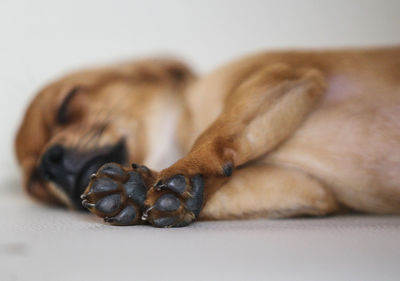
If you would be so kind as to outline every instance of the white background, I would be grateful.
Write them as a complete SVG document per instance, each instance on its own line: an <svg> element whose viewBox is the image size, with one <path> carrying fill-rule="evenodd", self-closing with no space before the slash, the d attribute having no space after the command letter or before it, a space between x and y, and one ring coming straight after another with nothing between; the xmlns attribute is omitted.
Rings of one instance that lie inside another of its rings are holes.
<svg viewBox="0 0 400 281"><path fill-rule="evenodd" d="M100 1L76 1L32 0L28 1L0 0L0 121L0 165L9 167L15 164L12 146L14 135L28 102L39 88L49 81L69 71L83 66L101 64L143 55L160 54L172 54L187 59L199 72L203 73L233 58L250 52L273 48L360 46L383 45L400 43L400 1L393 0L359 1L354 0L294 1L218 1L214 0L190 1Z"/></svg>

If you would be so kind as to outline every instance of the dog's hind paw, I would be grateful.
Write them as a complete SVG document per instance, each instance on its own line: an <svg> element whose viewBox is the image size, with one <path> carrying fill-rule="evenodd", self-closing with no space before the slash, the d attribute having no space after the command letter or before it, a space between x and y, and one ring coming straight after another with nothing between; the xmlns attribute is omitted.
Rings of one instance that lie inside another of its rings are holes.
<svg viewBox="0 0 400 281"><path fill-rule="evenodd" d="M96 215L103 218L105 222L115 225L127 225L142 224L141 218L144 205L147 195L147 188L154 180L153 174L147 167L143 166L133 165L133 170L127 171L118 164L114 163L107 163L100 168L91 178L89 185L81 197L83 206Z"/></svg>

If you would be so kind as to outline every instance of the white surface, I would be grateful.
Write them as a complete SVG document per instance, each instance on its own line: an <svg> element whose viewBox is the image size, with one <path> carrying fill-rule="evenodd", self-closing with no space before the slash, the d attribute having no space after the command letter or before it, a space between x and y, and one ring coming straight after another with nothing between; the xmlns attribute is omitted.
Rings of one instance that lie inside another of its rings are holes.
<svg viewBox="0 0 400 281"><path fill-rule="evenodd" d="M191 280L400 280L400 219L396 217L351 217L320 219L197 223L187 228L161 230L148 227L110 227L89 215L50 209L32 202L22 195L13 158L12 142L15 131L28 102L39 88L50 80L72 69L147 54L171 53L185 58L202 72L208 71L220 64L242 54L263 49L287 47L322 47L400 44L399 20L400 2L396 0L354 1L343 0L263 1L102 1L98 0L42 1L1 0L0 5L0 153L0 211L2 215L0 230L0 281L17 280Z"/></svg>
<svg viewBox="0 0 400 281"><path fill-rule="evenodd" d="M25 280L59 281L68 280L138 280L142 281L151 280L230 280L363 280L399 280L400 272L400 217L378 217L356 216L316 219L270 220L207 222L196 223L186 228L172 229L157 229L147 226L115 227L106 225L90 214L71 213L64 210L50 209L30 201L23 196L13 180L6 180L1 183L5 188L1 189L0 198L3 216L0 233L0 281Z"/></svg>

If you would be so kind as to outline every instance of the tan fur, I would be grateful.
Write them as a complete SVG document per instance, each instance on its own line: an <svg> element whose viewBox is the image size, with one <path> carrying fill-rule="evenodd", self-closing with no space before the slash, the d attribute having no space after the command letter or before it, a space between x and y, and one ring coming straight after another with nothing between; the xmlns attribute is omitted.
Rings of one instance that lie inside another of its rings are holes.
<svg viewBox="0 0 400 281"><path fill-rule="evenodd" d="M347 209L376 213L400 213L400 47L369 50L269 52L248 57L229 64L195 81L189 70L178 63L146 61L141 63L72 75L47 87L31 104L17 138L17 155L23 168L27 186L36 186L34 195L48 201L55 198L48 193L44 183L40 184L30 181L35 166L43 150L53 143L60 142L68 146L82 144L82 136L112 112L113 117L102 136L89 143L92 147L116 143L122 136L129 140L130 162L152 162L169 163L183 151L183 157L159 173L157 181L178 173L186 175L202 174L207 178L206 190L207 200L200 217L206 219L244 218L266 216L274 217L306 215L324 215ZM49 118L67 91L76 85L89 93L76 100L75 111L85 108L85 114L74 124L59 128ZM169 116L176 139L167 138L169 145L159 151L174 151L173 155L151 155L166 132L160 134L159 122L163 122L163 116ZM223 166L231 162L236 170L230 178L223 177ZM184 79L171 76L178 68L184 73ZM41 116L45 104L49 114ZM27 144L26 139L33 139L33 144Z"/></svg>
<svg viewBox="0 0 400 281"><path fill-rule="evenodd" d="M231 84L244 79L248 72L249 66L283 64L293 69L313 68L323 73L326 86L323 99L302 125L282 144L275 149L267 147L275 141L268 140L261 130L276 130L281 132L287 129L287 125L277 120L275 125L267 124L267 119L259 120L259 116L253 120L257 141L266 142L258 148L266 155L258 158L255 164L260 163L272 164L281 169L295 169L318 180L326 189L333 193L338 204L363 212L386 213L400 213L400 48L391 48L383 50L330 52L297 52L264 54L244 59L224 67L199 81L187 96L193 119L192 136L190 143L223 112L222 105L205 106L211 95L213 101L226 99L231 92ZM270 185L269 177L261 171L259 177L265 177L265 183L258 188L251 188L254 198L263 198L263 203L254 204L254 210L259 210L261 204L265 213L285 209L294 195L288 192L287 182L276 183L284 195L279 199L281 206L276 206L273 199L265 195L265 188ZM229 203L211 199L205 207L203 217L214 217L208 210L212 210L220 216L252 216L248 208L237 206L234 199ZM248 183L243 183L243 191L237 190L236 198L243 198L246 205L245 195L249 192L247 188L257 177L253 172ZM224 193L232 195L232 191L224 186L216 194L217 198L225 197ZM237 130L245 130L245 137L249 137L250 124ZM289 112L300 106L298 102L289 107L283 108ZM305 202L313 196L311 192L303 194ZM248 101L242 103L242 107L249 107ZM327 206L327 211L332 212L332 208ZM230 181L235 181L235 173ZM340 85L332 85L334 81ZM339 77L341 81L335 81ZM234 77L233 81L228 80Z"/></svg>
<svg viewBox="0 0 400 281"><path fill-rule="evenodd" d="M201 214L201 218L208 219L225 219L249 217L284 217L306 215L325 215L335 211L338 207L333 195L316 180L309 176L299 171L267 165L250 165L250 166L238 169L233 177L216 192L208 201Z"/></svg>

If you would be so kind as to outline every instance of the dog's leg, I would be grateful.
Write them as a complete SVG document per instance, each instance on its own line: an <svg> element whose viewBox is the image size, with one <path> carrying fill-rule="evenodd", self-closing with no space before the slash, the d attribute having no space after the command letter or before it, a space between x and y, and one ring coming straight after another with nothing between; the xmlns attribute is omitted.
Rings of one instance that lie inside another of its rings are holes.
<svg viewBox="0 0 400 281"><path fill-rule="evenodd" d="M272 150L294 132L322 97L325 87L324 75L316 69L294 69L283 64L279 64L263 68L252 74L227 96L223 111L211 126L197 139L190 152L184 157L168 168L160 172L154 186L149 191L145 204L148 208L144 215L152 225L161 227L186 225L197 217L203 204L203 190L205 181L206 193L209 186L215 186L216 179L221 185L223 180L217 178L231 176L235 168L252 160Z"/></svg>
<svg viewBox="0 0 400 281"><path fill-rule="evenodd" d="M262 217L270 217L274 218L309 215L316 216L326 215L339 210L339 206L331 192L318 180L299 171L287 168L268 165L252 165L238 168L230 178L217 178L209 179L205 195L207 199L204 207L198 218L207 220L224 219L238 219ZM147 188L155 179L157 173L149 170L144 166L134 166L132 170L126 170L116 164L110 163L105 165L96 173L83 196L83 204L92 212L98 216L104 218L104 221L116 225L122 225L143 224L141 219ZM164 217L155 222L164 222L172 219Z"/></svg>
<svg viewBox="0 0 400 281"><path fill-rule="evenodd" d="M319 181L299 171L286 168L267 165L251 165L247 167L238 168L234 175L224 184L217 189L215 193L209 195L209 198L200 214L200 219L236 219L262 217L271 217L275 218L297 216L317 216L326 215L334 212L339 209L338 205L334 197L329 190L324 187Z"/></svg>

